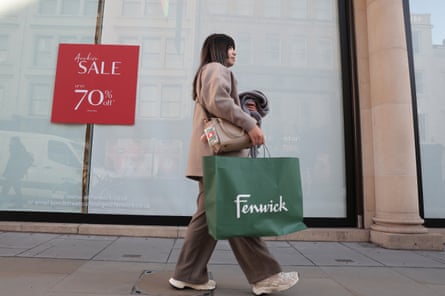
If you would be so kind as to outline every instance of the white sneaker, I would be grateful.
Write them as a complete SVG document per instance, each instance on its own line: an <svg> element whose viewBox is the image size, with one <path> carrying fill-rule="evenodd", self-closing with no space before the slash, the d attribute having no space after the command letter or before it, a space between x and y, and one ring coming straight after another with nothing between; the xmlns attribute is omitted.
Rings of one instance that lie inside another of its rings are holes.
<svg viewBox="0 0 445 296"><path fill-rule="evenodd" d="M299 276L298 272L281 272L254 284L252 288L252 291L255 295L268 294L275 292L283 291L288 289L295 285L299 280Z"/></svg>
<svg viewBox="0 0 445 296"><path fill-rule="evenodd" d="M190 289L199 290L214 290L216 287L216 282L213 280L208 280L208 282L203 284L193 284L173 279L175 278L170 278L169 281L170 285L177 289L192 288Z"/></svg>

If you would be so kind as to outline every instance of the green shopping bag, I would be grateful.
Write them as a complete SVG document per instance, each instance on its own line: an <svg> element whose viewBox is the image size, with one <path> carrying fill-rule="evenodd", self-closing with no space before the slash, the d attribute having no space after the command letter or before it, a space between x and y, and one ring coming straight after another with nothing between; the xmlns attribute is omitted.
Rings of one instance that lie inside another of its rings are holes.
<svg viewBox="0 0 445 296"><path fill-rule="evenodd" d="M203 158L203 163L206 215L210 235L216 239L225 239L230 237L245 236L254 237L283 235L302 230L306 228L303 222L302 193L299 159L290 157L268 158L245 158L221 156L209 156Z"/></svg>

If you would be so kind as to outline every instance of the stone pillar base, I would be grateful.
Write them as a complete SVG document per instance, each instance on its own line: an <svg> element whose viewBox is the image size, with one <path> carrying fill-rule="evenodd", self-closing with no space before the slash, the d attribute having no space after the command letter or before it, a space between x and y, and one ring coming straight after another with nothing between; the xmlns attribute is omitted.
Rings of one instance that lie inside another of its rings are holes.
<svg viewBox="0 0 445 296"><path fill-rule="evenodd" d="M442 251L444 248L444 240L441 234L435 233L407 234L393 233L383 232L371 230L370 235L370 241L382 247L390 249L418 250L433 250Z"/></svg>

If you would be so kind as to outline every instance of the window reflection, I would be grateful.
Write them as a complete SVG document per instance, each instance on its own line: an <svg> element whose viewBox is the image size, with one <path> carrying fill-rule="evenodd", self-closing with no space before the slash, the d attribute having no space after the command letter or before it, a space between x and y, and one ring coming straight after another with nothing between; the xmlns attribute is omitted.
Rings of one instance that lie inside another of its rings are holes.
<svg viewBox="0 0 445 296"><path fill-rule="evenodd" d="M71 140L53 135L30 132L0 131L2 152L6 157L0 158L0 169L2 169L2 191L3 205L19 209L26 209L41 210L44 205L48 206L47 210L54 210L58 209L73 210L73 207L52 207L54 199L74 199L80 203L78 192L81 181L79 177L82 167L81 159Z"/></svg>
<svg viewBox="0 0 445 296"><path fill-rule="evenodd" d="M61 5L61 14L64 15L69 15L76 16L80 14L80 0L62 0Z"/></svg>
<svg viewBox="0 0 445 296"><path fill-rule="evenodd" d="M190 215L196 206L186 200L195 199L197 186L184 178L193 104L190 94L194 72L199 62L199 52L202 41L210 32L225 32L236 38L238 62L233 69L238 79L240 91L260 89L270 98L272 111L262 124L273 156L298 156L301 160L306 216L346 217L345 171L341 79L336 0L282 0L278 1L194 0L105 0L102 43L141 45L136 124L130 127L95 126L93 138L89 206L90 213L161 215ZM17 11L11 11L0 17L0 104L0 167L2 192L0 209L15 210L80 212L82 201L82 177L85 127L50 124L49 120L58 43L94 43L98 0L39 0ZM14 161L9 150L11 138L18 138L34 161L27 167ZM7 185L11 166L18 176L14 185ZM429 113L425 112L425 127L430 123ZM11 27L11 18L17 23ZM22 198L16 198L17 190Z"/></svg>
<svg viewBox="0 0 445 296"><path fill-rule="evenodd" d="M256 1L217 0L195 1L116 0L106 2L102 41L108 43L120 43L127 40L141 45L141 65L138 84L138 99L136 126L127 128L95 127L92 166L94 179L89 198L92 212L108 212L174 215L190 215L194 210L194 203L183 202L196 196L196 186L184 177L188 151L193 102L190 94L194 72L199 62L199 52L202 41L211 32L224 32L234 36L236 43L237 63L233 69L239 83L239 90L260 89L270 98L272 112L264 120L264 128L272 155L277 156L297 156L301 158L306 216L346 217L346 193L341 78L336 0L304 0Z"/></svg>
<svg viewBox="0 0 445 296"><path fill-rule="evenodd" d="M55 15L57 12L57 0L40 0L39 3L39 11L38 9L39 14L44 15Z"/></svg>
<svg viewBox="0 0 445 296"><path fill-rule="evenodd" d="M445 2L430 0L409 0L411 25L415 72L415 83L417 95L418 126L421 156L424 210L425 218L445 218L445 212L445 170L445 135L442 128L445 123L445 102L443 98L443 93L445 65L445 24L443 17L445 10Z"/></svg>
<svg viewBox="0 0 445 296"><path fill-rule="evenodd" d="M84 149L85 125L54 125L49 122L58 45L61 42L72 43L93 43L96 27L96 16L99 0L39 0L37 1L24 1L25 5L18 6L14 10L3 12L0 16L0 102L0 210L80 212L82 201L83 153ZM31 155L33 162L27 161L26 155Z"/></svg>

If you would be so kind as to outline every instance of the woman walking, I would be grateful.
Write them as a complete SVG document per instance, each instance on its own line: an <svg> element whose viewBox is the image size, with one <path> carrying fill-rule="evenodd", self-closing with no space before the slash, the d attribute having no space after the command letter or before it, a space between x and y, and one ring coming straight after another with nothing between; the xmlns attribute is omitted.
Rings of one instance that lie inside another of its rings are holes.
<svg viewBox="0 0 445 296"><path fill-rule="evenodd" d="M186 176L198 182L199 190L197 201L197 209L189 224L173 277L168 282L177 289L189 288L200 290L212 290L216 288L216 282L208 277L207 265L217 243L209 234L205 213L205 205L202 164L202 157L214 154L203 136L205 113L203 106L212 116L224 118L247 131L253 145L262 145L265 141L264 135L255 119L241 109L235 77L229 68L234 65L236 60L235 43L231 37L224 34L211 34L202 45L200 65L195 75L193 86L193 98L195 102L190 148ZM232 250L255 295L266 294L285 290L295 285L299 279L298 272L283 272L279 264L270 253L262 238L242 237L235 237L228 240ZM224 154L230 156L247 157L248 149Z"/></svg>

